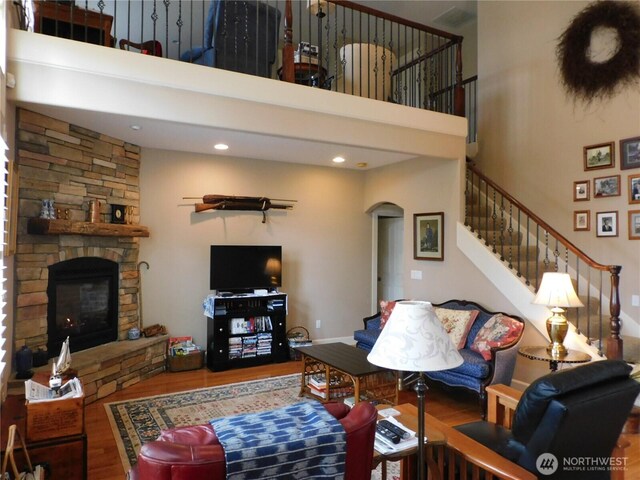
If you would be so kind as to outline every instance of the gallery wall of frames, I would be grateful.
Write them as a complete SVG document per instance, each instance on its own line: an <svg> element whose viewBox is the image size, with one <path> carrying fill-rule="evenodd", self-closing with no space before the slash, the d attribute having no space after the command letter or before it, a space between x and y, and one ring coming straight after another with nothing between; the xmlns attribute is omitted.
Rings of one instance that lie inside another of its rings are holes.
<svg viewBox="0 0 640 480"><path fill-rule="evenodd" d="M624 212L614 211L602 211L596 210L593 217L590 209L575 209L573 214L574 218L574 231L592 231L592 224L597 237L618 237L620 222L627 221L629 240L640 240L640 136L618 140L618 167L616 163L616 141L591 145L583 147L583 157L585 176L590 172L589 178L573 181L573 202L581 202L625 195L628 197L628 207Z"/></svg>

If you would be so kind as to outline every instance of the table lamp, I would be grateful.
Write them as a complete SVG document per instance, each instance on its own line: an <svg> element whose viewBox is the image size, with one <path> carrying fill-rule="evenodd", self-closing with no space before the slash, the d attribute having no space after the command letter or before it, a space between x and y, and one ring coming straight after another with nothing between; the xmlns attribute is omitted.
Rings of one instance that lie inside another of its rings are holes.
<svg viewBox="0 0 640 480"><path fill-rule="evenodd" d="M535 297L532 303L551 307L552 315L546 320L546 328L551 342L546 350L554 357L561 357L566 356L568 350L564 347L563 342L568 331L568 323L564 314L564 308L571 307L579 307L583 306L574 289L572 284L570 275L568 273L546 272L543 275L541 284Z"/></svg>
<svg viewBox="0 0 640 480"><path fill-rule="evenodd" d="M429 302L415 301L401 301L396 303L388 321L379 336L373 348L367 358L370 363L393 370L418 372L418 379L415 387L418 403L418 480L425 480L424 433L424 400L427 387L425 381L424 372L451 369L463 364L463 359L451 341L446 331Z"/></svg>

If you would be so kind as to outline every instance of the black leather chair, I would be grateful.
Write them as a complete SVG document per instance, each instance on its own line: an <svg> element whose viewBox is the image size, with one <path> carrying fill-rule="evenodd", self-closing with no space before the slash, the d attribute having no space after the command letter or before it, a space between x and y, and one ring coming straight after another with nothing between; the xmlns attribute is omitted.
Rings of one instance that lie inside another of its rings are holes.
<svg viewBox="0 0 640 480"><path fill-rule="evenodd" d="M211 0L205 24L204 45L196 47L183 53L179 59L183 61L269 78L272 74L272 67L276 59L279 38L281 33L279 29L281 13L274 5L253 0Z"/></svg>
<svg viewBox="0 0 640 480"><path fill-rule="evenodd" d="M612 457L612 453L636 398L640 392L640 384L628 376L632 368L623 361L606 360L593 362L574 368L549 374L535 381L525 390L516 406L510 430L496 423L482 421L465 424L453 428L542 478L549 479L575 479L586 480L611 478L611 467L601 465Z"/></svg>

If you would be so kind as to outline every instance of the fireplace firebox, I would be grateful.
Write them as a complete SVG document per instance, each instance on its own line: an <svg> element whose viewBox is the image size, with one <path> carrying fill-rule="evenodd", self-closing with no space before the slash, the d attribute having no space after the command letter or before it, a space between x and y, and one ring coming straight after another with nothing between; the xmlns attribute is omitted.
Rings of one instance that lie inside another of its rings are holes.
<svg viewBox="0 0 640 480"><path fill-rule="evenodd" d="M48 300L47 320L48 324L48 336L47 349L50 358L58 355L64 340L68 337L71 352L79 351L117 340L118 334L118 289L119 267L117 263L106 259L95 257L83 257L59 262L50 266L47 292Z"/></svg>

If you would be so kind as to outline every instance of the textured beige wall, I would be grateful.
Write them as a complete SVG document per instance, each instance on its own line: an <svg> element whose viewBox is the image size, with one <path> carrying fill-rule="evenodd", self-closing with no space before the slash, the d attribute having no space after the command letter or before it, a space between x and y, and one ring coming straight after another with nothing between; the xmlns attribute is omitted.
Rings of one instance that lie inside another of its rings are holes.
<svg viewBox="0 0 640 480"><path fill-rule="evenodd" d="M567 95L561 85L555 53L558 38L572 20L588 3L571 1L535 2L492 1L478 3L479 142L478 167L600 264L622 264L621 283L622 310L633 319L640 319L640 308L631 306L631 295L640 295L640 241L628 241L627 211L639 209L628 203L628 175L639 174L640 170L620 170L619 140L640 135L640 88L626 88L607 101L597 101L587 106ZM574 181L589 180L593 191L593 178L607 175L621 175L622 195L617 197L593 199L588 202L573 202L572 190ZM616 167L586 172L583 167L583 146L615 141L616 153ZM597 238L594 226L596 212L618 211L619 236L615 238ZM591 210L591 232L573 232L573 210ZM639 332L627 332L638 336Z"/></svg>
<svg viewBox="0 0 640 480"><path fill-rule="evenodd" d="M150 270L141 272L144 324L162 323L175 335L192 335L199 342L205 341L206 325L201 303L209 292L209 245L214 244L260 244L283 245L283 291L289 294L288 328L300 325L308 328L312 339L351 337L369 311L370 291L371 221L362 208L364 172L334 168L311 167L292 164L144 149L141 170L141 223L150 228L150 238L141 241L140 259L149 262ZM272 210L267 213L267 222L262 224L261 212L214 212L194 213L193 204L182 200L182 196L200 196L204 194L221 194L293 199L298 201L291 211ZM315 329L316 320L322 320L322 329Z"/></svg>

